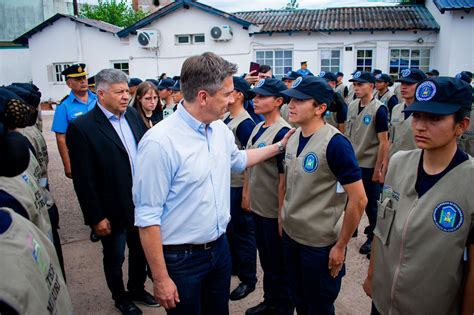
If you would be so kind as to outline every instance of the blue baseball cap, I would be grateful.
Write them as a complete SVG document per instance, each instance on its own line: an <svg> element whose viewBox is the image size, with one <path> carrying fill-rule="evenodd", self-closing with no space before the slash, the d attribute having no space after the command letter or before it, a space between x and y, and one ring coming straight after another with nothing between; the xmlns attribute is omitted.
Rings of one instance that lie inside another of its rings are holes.
<svg viewBox="0 0 474 315"><path fill-rule="evenodd" d="M318 77L324 78L327 82L332 81L336 82L337 81L337 77L334 73L330 72L322 71L318 74Z"/></svg>
<svg viewBox="0 0 474 315"><path fill-rule="evenodd" d="M290 71L282 77L282 81L289 80L295 80L302 75L295 71Z"/></svg>
<svg viewBox="0 0 474 315"><path fill-rule="evenodd" d="M133 87L138 86L141 82L142 84L142 80L138 78L130 78L128 84L129 87Z"/></svg>
<svg viewBox="0 0 474 315"><path fill-rule="evenodd" d="M173 91L180 91L180 80L176 80L174 85L170 88Z"/></svg>
<svg viewBox="0 0 474 315"><path fill-rule="evenodd" d="M395 81L398 82L412 84L418 83L426 79L427 77L425 73L419 69L413 68L409 69L406 69L402 70L400 74L398 79Z"/></svg>
<svg viewBox="0 0 474 315"><path fill-rule="evenodd" d="M284 91L282 93L291 98L302 100L314 99L321 103L324 103L328 105L331 103L334 97L334 91L329 85L326 80L320 77L310 76L306 76L298 78L293 84L292 88Z"/></svg>
<svg viewBox="0 0 474 315"><path fill-rule="evenodd" d="M243 78L239 76L233 76L233 78L234 90L238 91L242 93L243 93L245 99L249 99L254 97L254 94L250 93L250 91L249 91L251 87L249 83Z"/></svg>
<svg viewBox="0 0 474 315"><path fill-rule="evenodd" d="M353 78L348 81L351 82L370 83L375 83L376 80L373 74L369 72L363 71L356 71L353 76Z"/></svg>
<svg viewBox="0 0 474 315"><path fill-rule="evenodd" d="M340 72L336 72L336 77L344 77L344 73Z"/></svg>
<svg viewBox="0 0 474 315"><path fill-rule="evenodd" d="M163 79L159 81L157 88L160 90L167 89L171 89L171 88L175 83L175 81L171 79L167 78L168 79Z"/></svg>
<svg viewBox="0 0 474 315"><path fill-rule="evenodd" d="M392 79L390 75L383 73L379 74L378 74L375 76L376 82L382 82L391 83L392 81Z"/></svg>
<svg viewBox="0 0 474 315"><path fill-rule="evenodd" d="M464 81L468 83L469 85L472 81L472 72L468 71L463 71L459 73L454 77L456 78Z"/></svg>
<svg viewBox="0 0 474 315"><path fill-rule="evenodd" d="M145 80L152 83L156 86L158 86L159 83L158 80L154 79L147 79Z"/></svg>
<svg viewBox="0 0 474 315"><path fill-rule="evenodd" d="M287 89L286 85L280 80L273 78L267 78L259 81L257 83L254 88L250 90L250 98L254 98L256 96L254 95L270 96L281 97L285 98L285 97L281 92Z"/></svg>
<svg viewBox="0 0 474 315"><path fill-rule="evenodd" d="M432 77L420 82L417 86L415 94L415 102L404 110L404 112L418 112L435 114L440 115L449 115L456 112L462 108L471 110L472 98L472 89L470 85L463 81L452 77Z"/></svg>
<svg viewBox="0 0 474 315"><path fill-rule="evenodd" d="M382 74L382 71L379 69L374 69L372 73L373 73L374 76L378 74Z"/></svg>

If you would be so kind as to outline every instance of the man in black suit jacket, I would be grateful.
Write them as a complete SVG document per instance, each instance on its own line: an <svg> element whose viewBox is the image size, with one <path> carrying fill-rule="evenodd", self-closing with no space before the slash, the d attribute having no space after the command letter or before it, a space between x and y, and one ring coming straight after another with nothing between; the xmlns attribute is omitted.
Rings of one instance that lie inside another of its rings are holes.
<svg viewBox="0 0 474 315"><path fill-rule="evenodd" d="M95 233L102 241L104 258L103 263L107 284L115 301L115 306L124 314L142 314L141 310L131 301L139 302L151 306L158 306L153 297L143 289L146 278L146 260L141 246L137 228L134 225L134 204L132 198L132 179L138 143L147 129L134 108L128 107L129 93L127 78L123 72L113 69L104 69L95 76L98 102L93 109L70 124L66 138L70 156L74 187L83 213L86 225L90 225ZM122 265L124 260L125 242L129 249L129 280L127 285L128 295L125 290L122 277Z"/></svg>

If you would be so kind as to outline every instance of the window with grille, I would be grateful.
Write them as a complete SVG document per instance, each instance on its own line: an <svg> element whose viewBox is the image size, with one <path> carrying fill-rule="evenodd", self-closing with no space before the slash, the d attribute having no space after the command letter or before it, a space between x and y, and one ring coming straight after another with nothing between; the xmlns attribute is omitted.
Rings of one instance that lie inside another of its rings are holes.
<svg viewBox="0 0 474 315"><path fill-rule="evenodd" d="M256 52L256 62L262 65L268 65L272 68L273 74L276 78L280 79L288 72L292 70L293 60L293 50L261 50Z"/></svg>
<svg viewBox="0 0 474 315"><path fill-rule="evenodd" d="M390 49L390 63L389 68L390 74L394 77L398 77L399 73L403 70L409 68L417 68L425 72L429 71L430 61L430 49Z"/></svg>

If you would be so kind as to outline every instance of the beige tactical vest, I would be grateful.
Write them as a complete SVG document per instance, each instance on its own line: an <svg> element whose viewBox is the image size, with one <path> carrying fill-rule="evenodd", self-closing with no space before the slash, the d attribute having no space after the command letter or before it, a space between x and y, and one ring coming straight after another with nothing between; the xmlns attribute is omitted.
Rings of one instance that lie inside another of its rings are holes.
<svg viewBox="0 0 474 315"><path fill-rule="evenodd" d="M372 295L374 303L381 314L404 315L417 314L444 314L457 315L460 311L464 271L463 255L469 234L474 225L474 200L471 193L474 180L474 158L466 161L451 170L419 199L415 188L418 166L422 151L417 149L410 151L401 151L394 155L390 163L378 211L377 223L374 233L377 237L374 256L375 264L372 286Z"/></svg>
<svg viewBox="0 0 474 315"><path fill-rule="evenodd" d="M298 157L296 156L300 137L301 129L297 129L294 135L290 138L286 148L285 162L286 168L286 192L282 212L283 229L291 238L299 243L310 246L321 247L333 244L337 241L342 225L344 209L347 197L345 192L337 193L337 179L331 171L326 158L326 152L329 141L340 132L332 126L326 124L317 131L310 139Z"/></svg>
<svg viewBox="0 0 474 315"><path fill-rule="evenodd" d="M335 90L335 92L340 94L340 95L344 97L344 93L345 85L342 83L338 85L336 85Z"/></svg>
<svg viewBox="0 0 474 315"><path fill-rule="evenodd" d="M238 115L231 120L227 125L229 129L233 132L236 144L239 149L245 149L246 144L242 144L238 138L237 135L237 129L240 124L247 119L251 119L251 116L249 115L247 111L244 111ZM232 173L231 176L231 187L243 187L244 174L243 172L241 173ZM225 121L230 115L230 113L227 113L224 118Z"/></svg>
<svg viewBox="0 0 474 315"><path fill-rule="evenodd" d="M387 91L384 95L380 97L380 96L378 89L374 95L374 97L378 100L383 104L386 106L388 106L388 102L390 99L394 94L389 90L387 90Z"/></svg>
<svg viewBox="0 0 474 315"><path fill-rule="evenodd" d="M30 149L30 158L28 166L26 172L27 173L33 177L38 185L38 188L43 196L43 197L46 202L47 207L48 209L52 207L53 206L55 202L53 197L51 193L46 187L44 184L44 178L41 177L41 168L39 164L32 151Z"/></svg>
<svg viewBox="0 0 474 315"><path fill-rule="evenodd" d="M262 217L271 218L278 218L278 193L279 177L280 175L277 170L277 161L275 156L248 169L249 173L249 184L250 206L251 210ZM285 127L291 128L281 116L274 124L268 127L254 144L251 144L253 138L264 123L265 122L260 122L254 129L251 134L247 148L258 148L271 145L278 132Z"/></svg>
<svg viewBox="0 0 474 315"><path fill-rule="evenodd" d="M346 104L349 104L354 101L355 91L353 85L354 84L350 84L348 88L348 94L345 99Z"/></svg>
<svg viewBox="0 0 474 315"><path fill-rule="evenodd" d="M46 142L42 134L38 128L34 126L29 126L31 127L21 128L17 129L17 131L23 134L28 140L36 151L36 157L38 162L41 167L40 183L44 188L47 184L48 177L47 172L48 172L47 168L48 166L49 160Z"/></svg>
<svg viewBox="0 0 474 315"><path fill-rule="evenodd" d="M298 124L292 123L289 120L289 111L288 104L283 104L280 109L280 113L281 117L292 127L297 128L300 126Z"/></svg>
<svg viewBox="0 0 474 315"><path fill-rule="evenodd" d="M0 298L20 314L74 314L71 300L64 280L61 271L54 247L44 234L24 218L7 208L0 209L9 213L12 219L12 223L5 233L0 234L0 247L2 251L0 258L0 280Z"/></svg>
<svg viewBox="0 0 474 315"><path fill-rule="evenodd" d="M389 157L391 157L397 152L403 150L403 151L412 150L417 148L414 138L412 130L412 114L406 120L403 111L405 108L405 102L402 102L394 107L392 111L390 127L390 144Z"/></svg>
<svg viewBox="0 0 474 315"><path fill-rule="evenodd" d="M3 190L9 194L19 202L28 213L30 221L35 225L52 241L52 234L51 225L48 212L48 206L47 201L34 177L26 171L19 175L14 177L0 177L0 190Z"/></svg>
<svg viewBox="0 0 474 315"><path fill-rule="evenodd" d="M401 89L401 84L399 84L395 86L394 90L394 94L397 96L398 100L402 100Z"/></svg>
<svg viewBox="0 0 474 315"><path fill-rule="evenodd" d="M374 98L358 115L358 110L360 99L355 100L349 104L348 113L348 119L346 122L345 134L351 141L360 167L367 168L374 168L376 162L379 143L378 137L375 128L375 121L376 113L379 107L384 105Z"/></svg>

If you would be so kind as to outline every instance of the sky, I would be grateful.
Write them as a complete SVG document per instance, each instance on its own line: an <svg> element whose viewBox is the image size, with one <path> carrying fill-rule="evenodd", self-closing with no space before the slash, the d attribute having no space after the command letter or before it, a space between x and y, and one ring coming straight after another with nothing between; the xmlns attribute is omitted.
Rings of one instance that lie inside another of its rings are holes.
<svg viewBox="0 0 474 315"><path fill-rule="evenodd" d="M271 9L280 9L286 6L289 1L287 0L240 0L236 1L226 0L198 0L198 1L227 12L248 11ZM394 3L394 0L379 1L373 0L299 0L299 9L315 9L333 7L362 6L371 6L390 5Z"/></svg>

